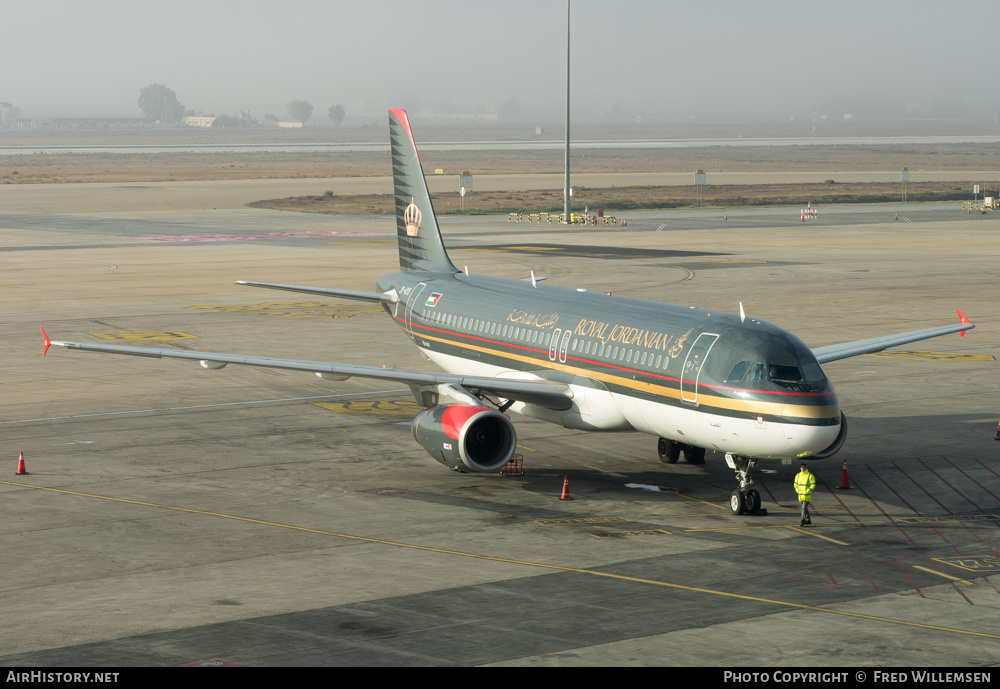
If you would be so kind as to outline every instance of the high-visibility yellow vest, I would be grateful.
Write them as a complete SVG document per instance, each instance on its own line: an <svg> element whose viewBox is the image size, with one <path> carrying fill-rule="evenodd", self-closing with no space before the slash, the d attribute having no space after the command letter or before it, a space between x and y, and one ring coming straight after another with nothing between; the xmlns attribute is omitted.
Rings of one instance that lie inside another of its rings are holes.
<svg viewBox="0 0 1000 689"><path fill-rule="evenodd" d="M816 477L810 472L806 470L798 473L795 478L794 482L794 486L799 498L799 502L810 502L812 493L816 485Z"/></svg>

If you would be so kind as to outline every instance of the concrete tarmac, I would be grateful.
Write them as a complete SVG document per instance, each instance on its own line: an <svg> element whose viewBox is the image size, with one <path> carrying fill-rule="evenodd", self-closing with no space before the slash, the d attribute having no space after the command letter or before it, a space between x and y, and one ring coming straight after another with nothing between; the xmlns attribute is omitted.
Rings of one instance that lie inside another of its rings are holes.
<svg viewBox="0 0 1000 689"><path fill-rule="evenodd" d="M1000 215L965 215L957 204L820 208L820 217L802 223L796 208L631 213L626 229L509 224L504 216L440 218L454 263L471 271L516 278L544 274L554 284L737 312L777 323L815 346L955 322L957 306L978 325L972 332L909 345L905 353L858 357L826 365L850 424L848 443L836 457L811 464L819 479L812 526L800 529L791 463L763 462L757 477L768 516L732 516L726 503L736 480L721 455L709 453L704 466L660 464L652 436L575 432L514 416L526 475L451 474L413 442L408 423L417 409L404 386L358 380L333 383L309 375L235 366L212 372L187 363L56 350L41 358L41 324L53 339L122 342L414 368L429 366L383 313L366 305L235 286L239 279L368 290L397 264L393 220L284 214L241 207L227 183L198 183L198 201L171 207L165 185L149 185L140 204L98 185L0 187L0 347L0 454L9 470L0 479L0 664L6 667L240 665L684 665L720 667L996 666L1000 626L1000 471L997 294ZM838 489L846 459L852 488ZM21 450L30 475L14 475ZM558 499L567 476L573 501Z"/></svg>

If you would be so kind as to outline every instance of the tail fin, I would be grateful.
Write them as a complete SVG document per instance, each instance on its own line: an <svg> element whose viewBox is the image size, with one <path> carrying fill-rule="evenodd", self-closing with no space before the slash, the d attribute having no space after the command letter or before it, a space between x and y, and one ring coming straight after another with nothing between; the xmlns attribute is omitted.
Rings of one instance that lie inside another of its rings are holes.
<svg viewBox="0 0 1000 689"><path fill-rule="evenodd" d="M399 257L401 270L406 271L452 273L457 271L448 256L442 240L406 112L401 109L389 109L391 151L393 171Z"/></svg>

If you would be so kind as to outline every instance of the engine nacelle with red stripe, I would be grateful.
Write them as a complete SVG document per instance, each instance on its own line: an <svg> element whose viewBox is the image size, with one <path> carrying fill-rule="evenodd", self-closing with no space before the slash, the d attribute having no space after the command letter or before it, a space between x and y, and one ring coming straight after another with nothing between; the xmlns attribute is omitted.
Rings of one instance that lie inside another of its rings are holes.
<svg viewBox="0 0 1000 689"><path fill-rule="evenodd" d="M482 472L497 471L511 459L516 445L516 434L513 425L505 415L495 409L489 407L457 404L426 409L417 414L412 423L413 437L433 458L454 470Z"/></svg>

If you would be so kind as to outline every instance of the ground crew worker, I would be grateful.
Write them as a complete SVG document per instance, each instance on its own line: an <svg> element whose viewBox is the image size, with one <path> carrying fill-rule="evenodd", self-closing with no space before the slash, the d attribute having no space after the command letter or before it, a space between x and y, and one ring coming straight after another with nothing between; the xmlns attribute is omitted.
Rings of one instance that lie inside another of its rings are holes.
<svg viewBox="0 0 1000 689"><path fill-rule="evenodd" d="M801 507L800 527L811 523L809 511L809 506L811 499L811 495L816 485L816 478L807 468L804 462L800 467L800 472L795 476L794 485Z"/></svg>

